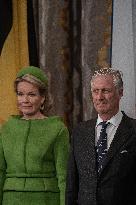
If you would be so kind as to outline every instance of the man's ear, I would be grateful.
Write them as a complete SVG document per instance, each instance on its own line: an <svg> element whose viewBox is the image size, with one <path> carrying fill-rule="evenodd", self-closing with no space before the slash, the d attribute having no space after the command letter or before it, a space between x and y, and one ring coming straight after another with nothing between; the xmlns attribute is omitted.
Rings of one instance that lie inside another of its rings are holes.
<svg viewBox="0 0 136 205"><path fill-rule="evenodd" d="M123 88L121 88L120 90L119 88L119 94L121 98L123 95Z"/></svg>

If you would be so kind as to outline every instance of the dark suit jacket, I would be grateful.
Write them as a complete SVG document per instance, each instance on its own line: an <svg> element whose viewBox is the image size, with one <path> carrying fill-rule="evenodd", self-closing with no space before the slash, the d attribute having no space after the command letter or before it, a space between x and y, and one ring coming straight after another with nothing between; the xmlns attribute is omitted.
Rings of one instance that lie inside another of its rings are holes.
<svg viewBox="0 0 136 205"><path fill-rule="evenodd" d="M96 119L80 123L73 131L71 146L71 151L68 168L67 184L66 193L66 204L69 205L132 205L136 205L136 134L135 129L136 125L136 121L130 118L124 114L124 115L115 135L107 154L105 159L104 166L99 176L97 174L96 160L95 139L95 131Z"/></svg>

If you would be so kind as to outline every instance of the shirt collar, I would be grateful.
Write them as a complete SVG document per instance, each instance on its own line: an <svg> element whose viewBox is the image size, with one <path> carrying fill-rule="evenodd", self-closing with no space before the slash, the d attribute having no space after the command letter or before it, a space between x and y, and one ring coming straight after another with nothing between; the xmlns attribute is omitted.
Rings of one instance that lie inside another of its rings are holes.
<svg viewBox="0 0 136 205"><path fill-rule="evenodd" d="M109 120L106 122L110 122L112 125L117 126L119 125L123 116L122 112L120 111ZM102 122L103 121L100 117L98 113L97 123L96 121L96 126L97 128L98 124Z"/></svg>

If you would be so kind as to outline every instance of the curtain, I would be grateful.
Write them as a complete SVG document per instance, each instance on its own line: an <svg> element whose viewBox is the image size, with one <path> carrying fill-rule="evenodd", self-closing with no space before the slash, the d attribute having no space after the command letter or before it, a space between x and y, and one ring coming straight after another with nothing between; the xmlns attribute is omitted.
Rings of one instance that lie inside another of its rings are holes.
<svg viewBox="0 0 136 205"><path fill-rule="evenodd" d="M27 41L28 43L27 34L27 1L25 0L13 0L12 2L8 0L4 0L3 9L2 7L4 15L0 17L4 18L7 12L9 11L9 15L5 17L8 18L14 18L11 20L9 20L10 23L8 29L2 30L6 32L4 36L0 46L1 46L0 65L0 118L5 121L11 114L15 114L17 113L16 102L16 98L14 92L13 83L15 79L16 75L16 72L22 67L28 65L29 61L28 52L28 46ZM4 29L4 19L1 19L0 24L1 24L1 28ZM9 7L9 2L11 3ZM12 4L12 8L10 7ZM12 11L12 15L10 15L11 13ZM8 19L7 20L8 23Z"/></svg>
<svg viewBox="0 0 136 205"><path fill-rule="evenodd" d="M121 70L123 74L124 86L124 95L121 102L121 109L125 111L130 117L132 117L136 118L136 67L135 69L136 61L135 59L136 49L136 4L135 0L130 0L126 1L120 0L114 0L113 17L113 30L112 51L112 66Z"/></svg>
<svg viewBox="0 0 136 205"><path fill-rule="evenodd" d="M52 0L54 1L42 0L33 0L33 10L37 44L39 65L45 72L48 76L49 80L49 86L48 93L50 101L52 105L49 115L59 115L63 117L70 130L80 121L89 119L95 116L96 114L93 107L90 90L90 79L92 72L100 66L109 66L111 61L111 32L112 10L112 0L105 0L101 1L97 0L89 0L83 1L79 0L69 1L68 0L62 1Z"/></svg>
<svg viewBox="0 0 136 205"><path fill-rule="evenodd" d="M48 96L51 108L48 114L51 115L60 115L68 125L71 126L72 100L72 88L71 90L72 82L72 69L70 63L70 58L69 29L69 10L70 4L68 0L62 1L63 0L58 1L54 0L53 1L43 0L33 0L33 6L35 18L35 24L37 40L38 55L39 63L40 68L44 70L48 77L49 81L48 92Z"/></svg>
<svg viewBox="0 0 136 205"><path fill-rule="evenodd" d="M111 65L111 48L112 26L112 0L105 0L101 1L97 0L85 0L87 1L82 1L82 6L81 33L82 38L81 39L82 55L81 57L82 61L81 65L82 71L82 85L83 113L83 120L87 120L96 116L96 113L94 109L91 97L90 83L90 79L94 70L100 69L98 68L101 67L106 67Z"/></svg>

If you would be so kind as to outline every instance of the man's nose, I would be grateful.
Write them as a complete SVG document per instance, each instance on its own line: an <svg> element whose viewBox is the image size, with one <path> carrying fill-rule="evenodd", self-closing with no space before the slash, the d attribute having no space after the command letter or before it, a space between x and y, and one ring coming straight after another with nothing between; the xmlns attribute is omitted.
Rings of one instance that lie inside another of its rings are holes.
<svg viewBox="0 0 136 205"><path fill-rule="evenodd" d="M99 91L97 95L98 100L99 99L103 99L104 97L103 92L101 91Z"/></svg>

